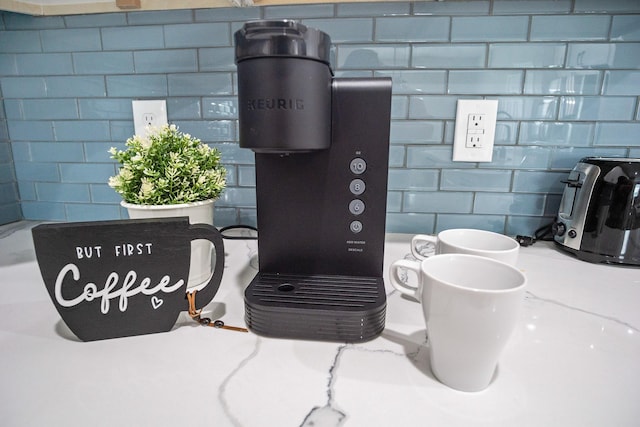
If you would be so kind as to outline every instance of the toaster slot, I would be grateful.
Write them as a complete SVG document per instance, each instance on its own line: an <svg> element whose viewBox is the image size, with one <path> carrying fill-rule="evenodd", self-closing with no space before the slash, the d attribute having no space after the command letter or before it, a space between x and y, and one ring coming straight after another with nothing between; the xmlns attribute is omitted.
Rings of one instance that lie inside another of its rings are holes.
<svg viewBox="0 0 640 427"><path fill-rule="evenodd" d="M576 250L580 249L581 241L584 228L592 190L597 177L600 173L600 169L596 166L579 162L574 169L570 172L567 180L563 182L566 184L561 202L556 225L556 234L554 238L556 242Z"/></svg>

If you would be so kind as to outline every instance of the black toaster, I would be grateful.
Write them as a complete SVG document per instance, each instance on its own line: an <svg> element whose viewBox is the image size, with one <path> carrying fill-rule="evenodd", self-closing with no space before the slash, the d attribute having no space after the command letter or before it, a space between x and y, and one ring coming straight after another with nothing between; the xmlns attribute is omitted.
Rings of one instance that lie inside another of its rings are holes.
<svg viewBox="0 0 640 427"><path fill-rule="evenodd" d="M554 241L561 248L575 254L578 258L589 262L634 265L640 266L640 158L621 158L587 157L580 160L570 173L565 183L565 187L558 214L554 226Z"/></svg>

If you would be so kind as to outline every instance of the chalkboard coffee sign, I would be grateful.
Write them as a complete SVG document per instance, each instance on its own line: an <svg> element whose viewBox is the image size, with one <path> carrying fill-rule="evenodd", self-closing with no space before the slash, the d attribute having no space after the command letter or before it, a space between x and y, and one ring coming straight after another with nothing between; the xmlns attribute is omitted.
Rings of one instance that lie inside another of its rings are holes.
<svg viewBox="0 0 640 427"><path fill-rule="evenodd" d="M215 263L212 275L207 285L196 294L199 309L209 303L218 291L224 268L224 248L221 234L213 226L205 224L190 224L187 217L154 219L102 221L77 223L45 224L33 228L32 233L37 259L43 280L51 299L62 319L75 335L83 341L89 341L169 331L175 323L180 312L188 310L189 304L186 295L192 240L207 239L214 245Z"/></svg>

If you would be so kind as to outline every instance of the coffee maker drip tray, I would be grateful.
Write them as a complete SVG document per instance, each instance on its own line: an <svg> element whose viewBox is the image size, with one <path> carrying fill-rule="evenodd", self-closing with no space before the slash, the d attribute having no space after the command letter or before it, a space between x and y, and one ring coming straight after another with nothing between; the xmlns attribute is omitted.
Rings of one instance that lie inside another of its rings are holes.
<svg viewBox="0 0 640 427"><path fill-rule="evenodd" d="M324 275L291 275L259 272L245 291L245 319L248 327L257 334L271 337L342 342L362 342L370 340L381 334L385 326L386 300L383 279L379 277L367 277Z"/></svg>

